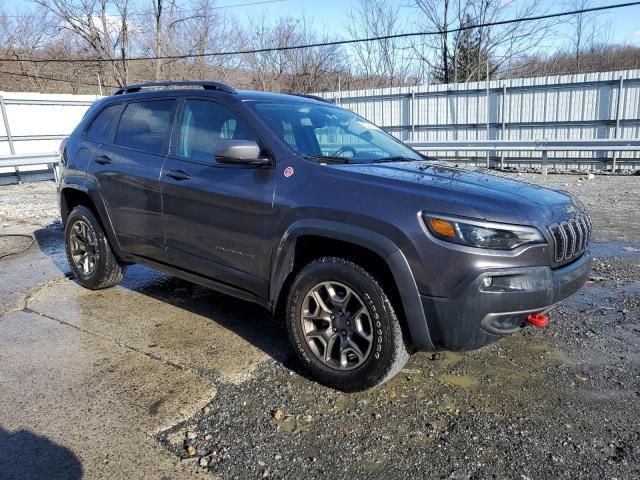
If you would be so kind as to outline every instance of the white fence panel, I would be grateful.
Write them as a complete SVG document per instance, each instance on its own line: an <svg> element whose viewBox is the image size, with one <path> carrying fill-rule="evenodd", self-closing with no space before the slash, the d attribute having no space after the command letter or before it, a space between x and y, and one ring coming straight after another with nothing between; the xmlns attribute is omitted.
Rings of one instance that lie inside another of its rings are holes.
<svg viewBox="0 0 640 480"><path fill-rule="evenodd" d="M0 92L0 101L5 114L8 125L8 131L4 121L0 117L0 155L41 153L57 151L62 138L70 134L91 104L100 97L89 95L52 94L17 92ZM44 169L47 165L30 165L18 168L20 172L25 172ZM14 172L13 168L1 167L0 173Z"/></svg>
<svg viewBox="0 0 640 480"><path fill-rule="evenodd" d="M620 138L637 139L640 133L640 70L622 71L490 81L488 85L483 81L464 84L434 85L320 93L324 97L365 117L405 141L422 142L472 140L598 139L609 138ZM613 159L613 152L553 152L553 160L574 159L604 166ZM512 161L540 158L540 152L513 151L498 154ZM616 158L640 165L640 152L620 152ZM486 152L464 152L466 158L486 158ZM459 157L460 151L436 152L440 157ZM498 158L494 151L494 161Z"/></svg>

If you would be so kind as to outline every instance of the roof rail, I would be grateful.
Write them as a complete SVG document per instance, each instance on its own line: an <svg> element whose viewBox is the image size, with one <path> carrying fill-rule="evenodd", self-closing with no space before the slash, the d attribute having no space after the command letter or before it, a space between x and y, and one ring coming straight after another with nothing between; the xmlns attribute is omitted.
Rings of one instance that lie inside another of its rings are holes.
<svg viewBox="0 0 640 480"><path fill-rule="evenodd" d="M131 85L124 86L118 89L114 94L115 95L139 92L140 91L147 88L162 87L199 86L206 90L217 90L232 94L237 94L236 90L227 84L226 83L209 81L174 81L172 82L169 81L165 82L154 82Z"/></svg>
<svg viewBox="0 0 640 480"><path fill-rule="evenodd" d="M332 104L335 103L330 100L316 95L299 93L298 93L293 94L293 95L306 98L307 98Z"/></svg>

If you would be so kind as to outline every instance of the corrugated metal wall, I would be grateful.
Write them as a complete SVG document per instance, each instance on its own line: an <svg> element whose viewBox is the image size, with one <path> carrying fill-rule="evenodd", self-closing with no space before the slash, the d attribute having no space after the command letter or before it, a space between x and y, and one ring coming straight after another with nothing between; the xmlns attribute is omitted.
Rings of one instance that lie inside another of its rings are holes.
<svg viewBox="0 0 640 480"><path fill-rule="evenodd" d="M12 153L6 126L2 118L0 118L0 155L54 152L58 150L61 139L68 135L75 127L91 104L99 97L90 95L48 94L17 92L0 92L1 102L6 114L14 151ZM38 170L44 167L20 167L20 171ZM0 174L14 169L8 169L0 169Z"/></svg>
<svg viewBox="0 0 640 480"><path fill-rule="evenodd" d="M617 115L619 111L619 138L640 138L640 70L489 81L489 86L483 82L320 93L326 98L332 99L384 128L403 140L427 141L501 139L519 140L542 139L578 139L615 138ZM97 96L0 92L7 117L16 154L56 151L61 138L68 135ZM601 163L612 160L612 152L555 152L550 154L551 161L571 157L580 161ZM438 152L439 156L486 159L486 152ZM0 155L11 154L5 124L0 120ZM505 154L506 162L540 157L538 152L514 152ZM619 159L636 159L633 164L640 164L640 152L619 153ZM619 102L621 79L622 95Z"/></svg>
<svg viewBox="0 0 640 480"><path fill-rule="evenodd" d="M640 70L624 71L517 79L457 84L421 86L320 93L323 97L330 99L370 120L403 140L428 141L503 139L511 140L616 138L616 120L619 106L619 138L640 138ZM612 152L553 152L550 159L577 158L599 162L611 160ZM486 152L439 152L438 156L457 156L486 158ZM510 152L504 156L512 160L538 158L540 153ZM640 159L639 151L618 154L619 159ZM619 102L621 79L622 83L622 96Z"/></svg>

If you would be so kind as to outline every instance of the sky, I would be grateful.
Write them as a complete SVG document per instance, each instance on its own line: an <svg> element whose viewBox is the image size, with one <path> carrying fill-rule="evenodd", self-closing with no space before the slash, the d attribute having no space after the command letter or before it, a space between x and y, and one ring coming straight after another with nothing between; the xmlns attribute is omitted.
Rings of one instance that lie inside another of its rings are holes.
<svg viewBox="0 0 640 480"><path fill-rule="evenodd" d="M247 22L247 18L255 18L263 14L268 18L276 18L280 16L305 17L319 30L327 33L330 37L343 38L350 38L345 26L349 20L348 12L359 4L359 0L217 0L216 5L226 12L233 15L243 22ZM609 24L609 32L611 40L616 43L636 45L640 46L640 5L595 13L600 21ZM415 31L420 28L415 24L416 10L405 5L413 4L412 0L389 0L401 6L400 13L401 19L405 24L406 31ZM572 10L576 0L540 0L544 3L542 10L547 13ZM6 11L17 12L32 5L29 0L0 0L0 8ZM559 47L566 41L561 32L553 38L549 39L551 47ZM605 1L591 0L590 5L607 5L624 2L624 0ZM513 4L523 0L503 0ZM137 0L136 3L143 4L150 0Z"/></svg>
<svg viewBox="0 0 640 480"><path fill-rule="evenodd" d="M348 12L359 4L358 0L283 0L267 4L228 8L227 12L232 13L240 18L258 14L263 11L267 16L276 17L281 15L299 17L304 15L322 30L339 37L348 38L350 34L344 29L349 20ZM614 43L640 45L640 5L594 13L600 22L609 24L611 39ZM412 0L391 0L401 7L402 20L407 23L407 31L416 31L416 26L413 20L416 16L416 9L405 5L413 4ZM565 3L561 0L541 0L544 4L542 10L546 13L553 13L562 11L573 10L571 0ZM611 1L590 1L591 6L609 5L619 3L625 3L625 0L615 0ZM249 2L258 0L219 0L219 6ZM564 40L557 38L556 44ZM510 0L514 2L519 0Z"/></svg>

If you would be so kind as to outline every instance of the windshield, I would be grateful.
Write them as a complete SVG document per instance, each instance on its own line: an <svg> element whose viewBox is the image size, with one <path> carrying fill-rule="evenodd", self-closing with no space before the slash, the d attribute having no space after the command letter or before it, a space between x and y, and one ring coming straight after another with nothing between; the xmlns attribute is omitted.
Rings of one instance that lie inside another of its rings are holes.
<svg viewBox="0 0 640 480"><path fill-rule="evenodd" d="M347 163L363 163L393 161L414 161L423 159L420 155L384 131L350 111L329 105L321 105L297 102L287 103L251 102L251 107L271 129L278 136L300 155L311 160Z"/></svg>

